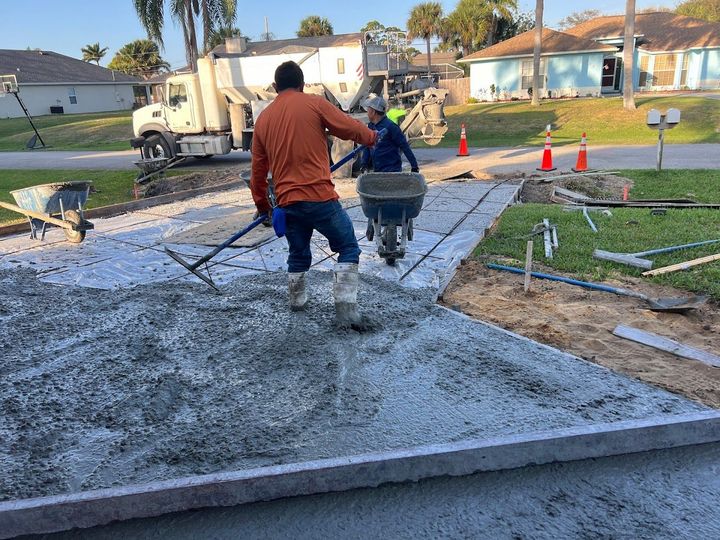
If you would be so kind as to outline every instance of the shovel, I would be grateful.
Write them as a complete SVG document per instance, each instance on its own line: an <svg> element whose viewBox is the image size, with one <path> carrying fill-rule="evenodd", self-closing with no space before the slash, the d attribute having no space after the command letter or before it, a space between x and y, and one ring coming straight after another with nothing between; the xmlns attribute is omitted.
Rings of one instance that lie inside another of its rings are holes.
<svg viewBox="0 0 720 540"><path fill-rule="evenodd" d="M701 306L708 300L707 296L674 297L662 298L651 298L641 293L627 289L614 287L590 282L586 282L560 276L537 272L531 272L532 277L562 282L590 289L613 293L619 295L632 297L640 299L647 303L647 309L659 312L668 312L683 313ZM487 264L487 268L506 271L519 274L524 274L526 270L502 265L492 264Z"/></svg>
<svg viewBox="0 0 720 540"><path fill-rule="evenodd" d="M202 273L198 270L200 267L236 241L268 219L268 214L263 214L242 230L238 232L209 253L192 264L182 259L179 254L172 251L165 247L165 253L197 277L218 291L218 288L209 276ZM272 218L273 227L278 237L284 236L285 231L285 214L282 208L276 207L273 190L270 190L269 195L273 207ZM358 146L339 161L330 167L330 172L334 171L352 159L366 147L364 146ZM385 128L378 132L377 144L387 132Z"/></svg>

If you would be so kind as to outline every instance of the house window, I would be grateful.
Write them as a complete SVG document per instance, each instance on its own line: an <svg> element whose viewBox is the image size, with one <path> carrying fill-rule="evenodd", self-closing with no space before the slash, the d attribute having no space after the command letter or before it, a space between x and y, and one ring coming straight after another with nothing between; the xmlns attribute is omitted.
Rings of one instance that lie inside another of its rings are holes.
<svg viewBox="0 0 720 540"><path fill-rule="evenodd" d="M523 60L521 64L521 89L526 90L533 86L533 60ZM545 59L541 59L540 66L540 88L545 88L546 70L546 66Z"/></svg>
<svg viewBox="0 0 720 540"><path fill-rule="evenodd" d="M676 54L663 54L655 56L655 59L653 71L653 86L674 86L676 63Z"/></svg>
<svg viewBox="0 0 720 540"><path fill-rule="evenodd" d="M337 61L337 68L338 74L344 74L345 72L345 65L344 58L338 58Z"/></svg>
<svg viewBox="0 0 720 540"><path fill-rule="evenodd" d="M685 53L683 56L681 75L680 82L680 86L683 87L687 85L687 75L689 63L689 54Z"/></svg>
<svg viewBox="0 0 720 540"><path fill-rule="evenodd" d="M652 74L648 70L650 55L641 55L640 60L639 86L639 87L643 88L644 87L652 85Z"/></svg>
<svg viewBox="0 0 720 540"><path fill-rule="evenodd" d="M69 100L70 104L77 104L77 99L76 92L74 87L70 87L68 88L68 92Z"/></svg>
<svg viewBox="0 0 720 540"><path fill-rule="evenodd" d="M341 93L346 93L347 91L347 85L345 82L341 82L340 84L339 82L339 88Z"/></svg>

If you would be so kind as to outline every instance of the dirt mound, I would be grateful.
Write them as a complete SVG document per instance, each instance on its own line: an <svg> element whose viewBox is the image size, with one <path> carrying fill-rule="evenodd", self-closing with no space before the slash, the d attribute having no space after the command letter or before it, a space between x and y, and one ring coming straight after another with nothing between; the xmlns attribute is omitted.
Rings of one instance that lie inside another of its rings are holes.
<svg viewBox="0 0 720 540"><path fill-rule="evenodd" d="M149 197L193 189L224 184L241 180L238 173L242 172L236 168L225 169L197 172L185 175L177 176L170 176L154 180L145 186L144 197Z"/></svg>
<svg viewBox="0 0 720 540"><path fill-rule="evenodd" d="M550 203L554 187L561 187L597 199L622 199L623 190L626 185L630 188L634 185L632 180L621 176L598 173L584 176L568 176L547 181L544 176L530 176L525 181L521 196L522 202L537 203Z"/></svg>
<svg viewBox="0 0 720 540"><path fill-rule="evenodd" d="M720 335L720 306L712 302L686 315L651 312L639 300L543 280L533 280L529 294L524 293L522 276L490 270L481 261L473 260L461 266L455 278L443 295L444 304L532 339L561 349L606 367L715 407L720 407L720 370L695 361L689 360L614 336L611 332L619 324L640 328L713 353ZM651 297L687 297L687 292L647 283L637 278L623 276L621 280L609 284L635 290Z"/></svg>

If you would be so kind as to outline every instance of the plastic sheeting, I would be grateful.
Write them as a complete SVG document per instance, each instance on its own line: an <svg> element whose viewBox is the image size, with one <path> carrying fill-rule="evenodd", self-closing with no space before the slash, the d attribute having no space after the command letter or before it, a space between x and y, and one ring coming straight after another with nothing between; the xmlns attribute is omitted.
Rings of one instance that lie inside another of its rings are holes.
<svg viewBox="0 0 720 540"><path fill-rule="evenodd" d="M0 240L0 268L34 268L41 282L106 289L133 287L138 285L183 280L199 281L164 253L165 246L191 261L211 251L207 246L166 243L172 236L213 220L222 218L253 205L249 190L242 188L156 207L113 218L94 220L95 228L80 245L66 243L61 229L50 229L44 242L30 240L27 235L19 235ZM376 245L365 238L366 220L356 198L342 201L351 216L362 251L360 268L361 272L394 281L411 288L430 287L441 289L448 283L461 260L467 256L482 238L486 230L507 206L516 200L519 186L475 181L431 183L421 214L415 221L414 241L408 243L406 256L390 267L376 254ZM287 246L285 239L272 239L252 248L228 248L208 264L207 270L218 286L260 272L277 272L286 270ZM316 233L312 240L313 265L314 269L330 271L336 259L324 237Z"/></svg>

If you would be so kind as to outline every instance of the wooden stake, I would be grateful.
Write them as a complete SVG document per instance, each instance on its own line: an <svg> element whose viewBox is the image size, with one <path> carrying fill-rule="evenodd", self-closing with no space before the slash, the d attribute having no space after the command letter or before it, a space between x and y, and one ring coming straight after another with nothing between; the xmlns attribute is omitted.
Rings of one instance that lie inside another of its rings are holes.
<svg viewBox="0 0 720 540"><path fill-rule="evenodd" d="M524 291L526 293L528 293L530 287L531 273L532 268L533 246L533 241L531 240L527 242L526 255L525 268Z"/></svg>
<svg viewBox="0 0 720 540"><path fill-rule="evenodd" d="M644 276L652 276L674 272L680 270L685 270L691 267L710 262L720 260L720 253L711 255L691 260L676 264L663 267L641 273Z"/></svg>

